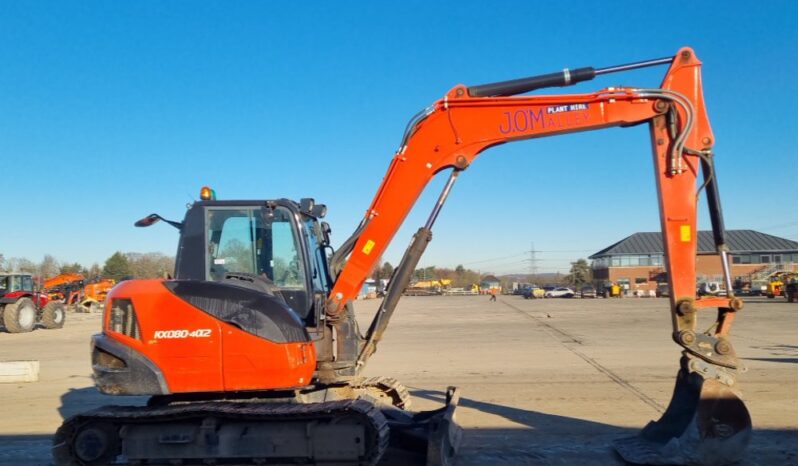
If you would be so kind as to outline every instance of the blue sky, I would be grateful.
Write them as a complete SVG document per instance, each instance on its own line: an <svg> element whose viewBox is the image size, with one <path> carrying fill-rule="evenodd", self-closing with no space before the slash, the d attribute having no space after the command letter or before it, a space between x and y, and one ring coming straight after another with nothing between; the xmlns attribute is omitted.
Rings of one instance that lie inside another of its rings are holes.
<svg viewBox="0 0 798 466"><path fill-rule="evenodd" d="M214 187L220 198L312 197L327 204L336 245L349 235L367 208L410 117L458 83L476 84L550 72L566 67L605 66L670 55L684 45L692 46L703 63L705 96L716 140L717 169L727 228L749 228L798 240L795 110L798 106L798 33L793 23L798 11L795 2L669 2L670 10L640 2L179 2L88 2L0 2L0 156L3 166L0 254L40 260L46 252L63 261L102 262L116 250L174 254L177 235L168 225L134 230L132 221L154 211L179 220L204 183ZM636 231L656 231L659 225L647 129L643 126L520 142L488 150L462 175L440 217L422 265L467 266L496 273L528 271L531 242L538 251L538 271L567 271L569 261L584 257ZM587 92L614 85L658 86L665 67L605 77L548 93ZM432 182L384 258L397 263L413 231L423 223L444 181Z"/></svg>

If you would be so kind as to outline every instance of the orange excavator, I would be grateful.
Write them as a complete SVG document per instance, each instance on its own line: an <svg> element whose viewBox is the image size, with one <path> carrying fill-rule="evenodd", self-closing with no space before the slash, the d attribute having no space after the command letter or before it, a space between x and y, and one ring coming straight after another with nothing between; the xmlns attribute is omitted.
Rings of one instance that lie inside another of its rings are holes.
<svg viewBox="0 0 798 466"><path fill-rule="evenodd" d="M48 294L50 300L61 302L69 306L79 308L85 310L90 310L104 301L108 293L115 284L115 280L111 279L97 279L89 281L81 273L63 273L47 279L46 279L43 285L43 291Z"/></svg>
<svg viewBox="0 0 798 466"><path fill-rule="evenodd" d="M69 305L76 303L81 297L83 287L85 283L85 278L82 274L76 273L63 273L47 279L43 282L43 291L48 294L50 300L59 301Z"/></svg>
<svg viewBox="0 0 798 466"><path fill-rule="evenodd" d="M484 150L503 143L603 128L649 124L669 285L672 336L682 353L672 400L662 418L649 424L635 437L617 440L614 447L626 461L647 464L725 464L739 460L750 438L752 421L738 391L737 374L741 367L729 338L730 325L743 302L734 296L697 297L695 287L697 198L705 192L717 250L723 261L728 290L732 290L712 147L715 142L704 107L699 60L690 48L682 48L675 56L600 69L590 67L477 86L459 85L411 119L383 181L356 231L332 254L325 206L307 198L296 202L285 199L240 201L216 200L214 191L206 187L180 223L152 214L135 223L144 227L163 219L180 231L174 280L126 280L108 294L101 333L92 338L92 362L97 388L108 395L150 395L147 406L108 406L66 419L54 437L53 456L58 465L139 464L373 464L398 456L402 463L451 464L463 434L454 417L460 390L449 388L443 408L424 412L410 411L408 391L397 381L383 377L364 379L360 374L379 343L432 233L432 228L459 174ZM429 180L442 171L449 171L448 179L424 226L418 229L392 277L386 296L364 336L359 331L352 302ZM588 94L521 95L545 87L565 86L610 73L658 65L670 66L660 88L610 87ZM709 308L717 309L715 324L708 332L696 331L698 312Z"/></svg>

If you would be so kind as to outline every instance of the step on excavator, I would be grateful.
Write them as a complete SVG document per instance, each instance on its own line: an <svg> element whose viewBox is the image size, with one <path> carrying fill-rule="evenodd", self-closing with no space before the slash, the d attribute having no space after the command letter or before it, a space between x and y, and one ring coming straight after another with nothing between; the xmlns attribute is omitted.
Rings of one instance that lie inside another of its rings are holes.
<svg viewBox="0 0 798 466"><path fill-rule="evenodd" d="M150 396L147 406L108 406L68 418L54 435L53 456L57 465L142 464L374 464L400 460L399 464L445 465L453 462L463 433L455 417L460 391L450 387L439 410L412 412L408 390L393 378L362 378L361 373L376 348L432 235L431 230L459 174L484 150L503 143L589 130L649 124L670 295L672 337L682 351L672 399L665 413L633 437L616 440L614 447L626 461L643 464L726 464L740 459L751 435L751 421L738 389L737 376L742 369L729 338L730 325L743 303L737 296L695 296L697 196L706 195L717 253L722 257L727 290L731 290L727 251L712 148L715 142L705 109L699 61L691 49L683 47L675 56L598 69L589 67L477 86L459 85L411 119L379 188L356 231L334 252L330 245L330 227L323 219L327 207L312 200L217 200L214 191L206 187L180 223L152 214L135 223L144 227L163 219L180 231L174 279L124 281L108 294L101 333L92 337L92 362L96 385L103 394ZM357 327L352 302L429 180L445 170L449 177L424 226L418 229L394 273L385 296L364 336ZM669 66L660 88L609 87L593 93L558 95L522 95L539 88L567 86L606 74L657 65ZM715 324L707 331L697 331L698 312L716 308Z"/></svg>

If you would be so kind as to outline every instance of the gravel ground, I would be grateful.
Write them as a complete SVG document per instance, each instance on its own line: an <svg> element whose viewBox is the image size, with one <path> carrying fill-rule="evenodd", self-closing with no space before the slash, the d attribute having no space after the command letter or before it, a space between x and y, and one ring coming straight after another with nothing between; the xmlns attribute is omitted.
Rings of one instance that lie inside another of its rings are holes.
<svg viewBox="0 0 798 466"><path fill-rule="evenodd" d="M369 361L365 375L395 376L411 389L415 409L437 408L448 385L460 386L463 396L457 418L466 431L458 462L462 465L490 464L581 465L624 464L609 447L612 439L634 434L650 420L658 418L670 399L679 358L678 348L670 339L670 317L665 299L525 300L516 296L500 296L497 302L489 302L487 297L405 297L375 356ZM41 365L40 382L21 384L0 384L0 465L49 464L50 437L65 416L112 403L142 404L143 399L102 396L92 387L88 337L99 329L98 314L69 314L65 329L18 334L0 333L0 360L38 359ZM755 428L752 443L741 465L798 465L798 304L751 298L736 320L732 341L748 370L739 379ZM374 300L358 302L356 308L364 326L380 302Z"/></svg>

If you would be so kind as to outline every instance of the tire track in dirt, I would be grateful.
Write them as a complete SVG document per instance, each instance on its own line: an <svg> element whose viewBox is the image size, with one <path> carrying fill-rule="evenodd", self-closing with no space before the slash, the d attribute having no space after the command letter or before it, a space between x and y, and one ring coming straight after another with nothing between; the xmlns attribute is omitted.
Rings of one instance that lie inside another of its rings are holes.
<svg viewBox="0 0 798 466"><path fill-rule="evenodd" d="M518 307L501 299L502 304L503 304L534 322L553 338L559 342L566 349L583 360L604 375L643 402L660 413L665 412L665 407L634 386L629 382L611 370L594 359L578 350L574 345L582 345L583 341L575 336L529 313Z"/></svg>

